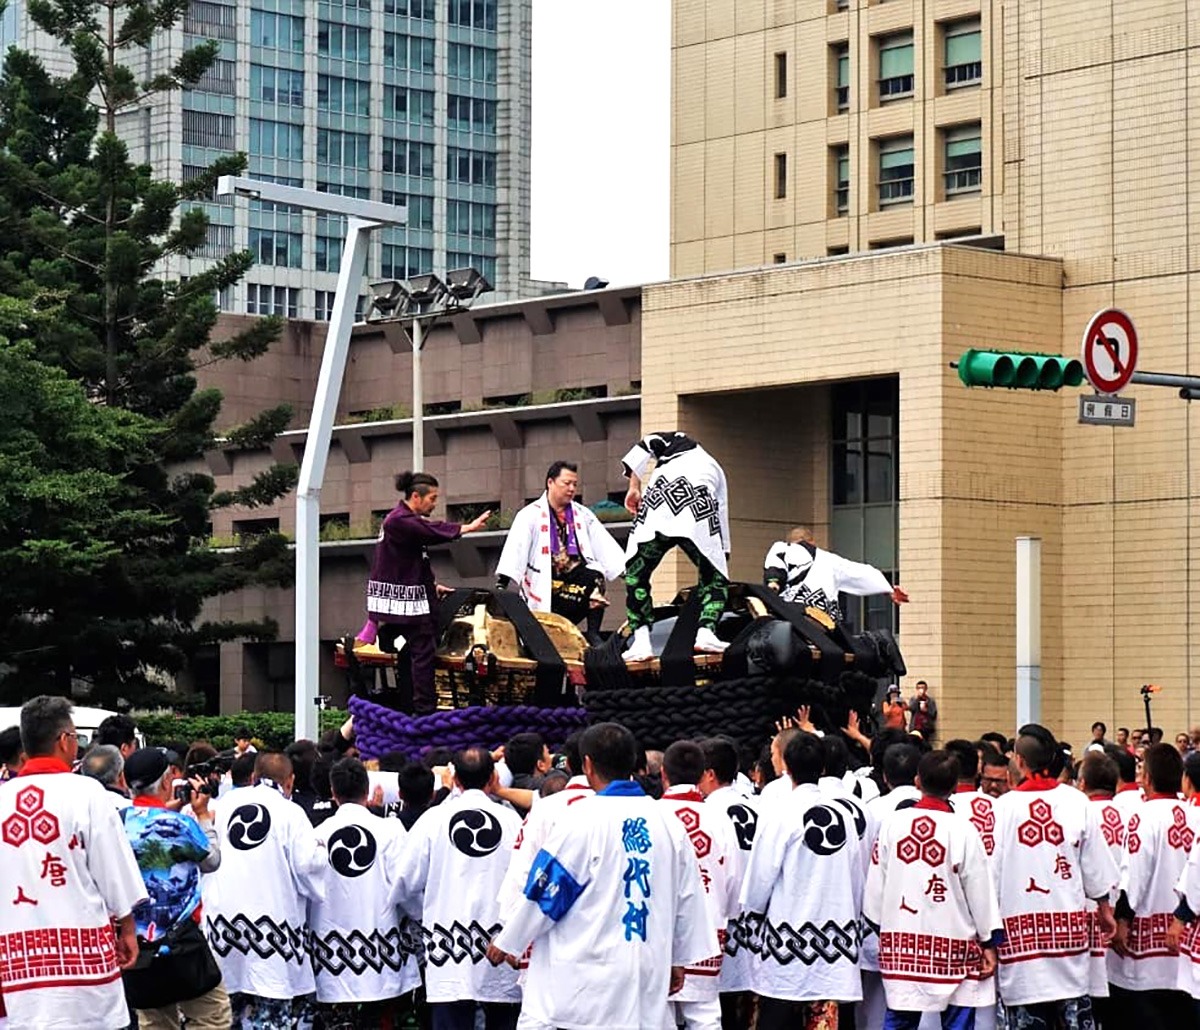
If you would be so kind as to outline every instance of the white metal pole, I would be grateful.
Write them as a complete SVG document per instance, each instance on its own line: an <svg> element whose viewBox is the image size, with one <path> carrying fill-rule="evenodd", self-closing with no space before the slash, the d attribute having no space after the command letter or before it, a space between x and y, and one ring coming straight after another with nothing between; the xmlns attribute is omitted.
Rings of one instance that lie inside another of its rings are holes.
<svg viewBox="0 0 1200 1030"><path fill-rule="evenodd" d="M1041 539L1036 537L1017 537L1016 542L1016 708L1017 726L1041 722Z"/></svg>
<svg viewBox="0 0 1200 1030"><path fill-rule="evenodd" d="M296 560L295 739L318 739L318 696L320 692L320 570L319 537L320 494L326 467L332 431L354 323L357 298L364 272L371 234L380 223L349 216L335 299L329 323L296 494Z"/></svg>
<svg viewBox="0 0 1200 1030"><path fill-rule="evenodd" d="M420 317L414 317L410 338L412 349L412 466L413 472L424 471L423 381L422 377L421 360L424 341L424 323Z"/></svg>

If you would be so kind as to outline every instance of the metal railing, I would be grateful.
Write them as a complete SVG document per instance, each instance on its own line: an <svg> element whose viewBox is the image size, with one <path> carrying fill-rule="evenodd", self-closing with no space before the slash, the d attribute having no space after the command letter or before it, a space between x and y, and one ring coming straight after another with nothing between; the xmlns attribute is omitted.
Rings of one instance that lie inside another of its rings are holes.
<svg viewBox="0 0 1200 1030"><path fill-rule="evenodd" d="M981 188L981 167L966 168L948 171L944 172L945 194L950 195L973 192L978 192Z"/></svg>
<svg viewBox="0 0 1200 1030"><path fill-rule="evenodd" d="M896 76L879 80L879 96L881 101L908 96L913 93L914 81L914 75L910 73L906 75Z"/></svg>
<svg viewBox="0 0 1200 1030"><path fill-rule="evenodd" d="M951 89L972 85L979 84L982 78L982 61L977 61L956 65L946 66L944 70L944 80L946 88Z"/></svg>

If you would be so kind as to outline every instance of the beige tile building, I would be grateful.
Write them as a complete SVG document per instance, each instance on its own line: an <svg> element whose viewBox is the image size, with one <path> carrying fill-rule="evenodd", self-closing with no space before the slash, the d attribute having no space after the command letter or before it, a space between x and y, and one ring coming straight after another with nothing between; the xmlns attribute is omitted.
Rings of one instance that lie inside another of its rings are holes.
<svg viewBox="0 0 1200 1030"><path fill-rule="evenodd" d="M1159 683L1154 720L1170 733L1200 720L1200 414L1169 390L1131 386L1139 410L1133 430L1078 425L1076 390L1054 395L965 389L947 365L970 345L1076 354L1090 314L1111 305L1126 309L1139 327L1142 369L1200 375L1200 354L1190 353L1199 318L1200 235L1192 224L1194 159L1200 157L1199 5L1189 0L675 0L674 41L672 281L643 291L643 423L692 429L727 464L734 501L734 572L753 576L768 541L794 521L814 522L824 541L894 572L913 597L898 623L911 672L931 681L948 734L1012 726L1014 715L1014 537L1043 537L1043 719L1080 743L1094 718L1115 726L1140 724L1140 684ZM861 618L883 621L887 610L866 608Z"/></svg>

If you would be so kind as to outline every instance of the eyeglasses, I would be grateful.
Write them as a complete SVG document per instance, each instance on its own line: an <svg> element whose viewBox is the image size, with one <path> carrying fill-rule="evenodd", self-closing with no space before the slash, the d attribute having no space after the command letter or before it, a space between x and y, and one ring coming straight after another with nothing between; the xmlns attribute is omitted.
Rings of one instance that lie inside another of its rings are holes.
<svg viewBox="0 0 1200 1030"><path fill-rule="evenodd" d="M67 736L78 740L79 736L78 732L70 731L62 731L59 736Z"/></svg>

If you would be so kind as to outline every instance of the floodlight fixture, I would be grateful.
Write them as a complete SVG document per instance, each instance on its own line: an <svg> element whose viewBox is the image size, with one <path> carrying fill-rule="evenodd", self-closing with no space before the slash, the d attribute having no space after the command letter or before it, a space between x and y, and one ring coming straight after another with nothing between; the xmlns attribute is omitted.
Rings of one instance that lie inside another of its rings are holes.
<svg viewBox="0 0 1200 1030"><path fill-rule="evenodd" d="M448 291L445 283L434 273L426 273L410 277L404 285L411 309L419 311L437 308L447 296Z"/></svg>
<svg viewBox="0 0 1200 1030"><path fill-rule="evenodd" d="M409 292L400 280L388 279L369 283L370 301L365 317L367 323L402 315L405 311L409 301Z"/></svg>
<svg viewBox="0 0 1200 1030"><path fill-rule="evenodd" d="M481 294L492 291L493 287L484 275L473 267L465 267L447 271L446 284L451 297L463 306L468 306L476 300Z"/></svg>

